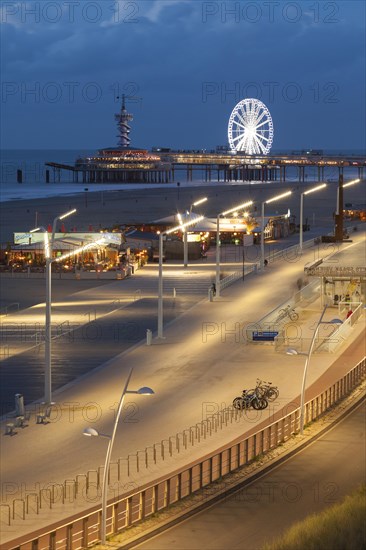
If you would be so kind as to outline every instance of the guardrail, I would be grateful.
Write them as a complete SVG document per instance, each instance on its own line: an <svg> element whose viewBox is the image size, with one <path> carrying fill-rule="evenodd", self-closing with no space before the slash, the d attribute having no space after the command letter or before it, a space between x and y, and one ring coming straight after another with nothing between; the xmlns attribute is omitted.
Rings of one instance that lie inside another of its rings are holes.
<svg viewBox="0 0 366 550"><path fill-rule="evenodd" d="M243 436L238 438L233 442L185 467L179 469L153 483L149 483L139 488L128 488L123 496L113 498L107 509L107 536L112 535L160 511L203 488L215 481L249 463L287 440L299 431L300 419L300 408L298 408L264 427L248 437ZM68 550L86 549L100 539L101 509L95 506L91 511L73 517L70 521L60 522L41 532L9 543L3 543L2 550L26 550L30 548L64 548ZM347 373L322 392L305 404L304 418L305 424L315 420L352 391L366 376L366 357L365 357ZM43 489L32 496L31 507L29 494L26 499L14 499L11 505L5 502L2 506L2 520L4 524L11 525L13 519L27 517L30 508L38 515L41 507L47 504L50 509L53 505L54 491L48 486L47 495L42 493ZM97 489L101 478L100 469L71 480L65 480L62 491L63 498L69 494L74 499L85 484L86 490L92 485ZM214 422L215 415L210 418L210 428L217 430L246 412L231 408L222 409ZM199 439L199 433L192 428L185 431L186 438L182 440L185 446L193 444L195 437ZM168 443L168 452L171 453L173 445L170 438L161 443L160 452L164 453ZM120 474L120 461L110 466ZM148 461L142 461L139 468L148 468Z"/></svg>
<svg viewBox="0 0 366 550"><path fill-rule="evenodd" d="M295 252L296 257L301 256L300 246L297 244L276 252L271 252L267 258L266 258L269 263L282 258L288 259L289 255ZM220 282L220 289L222 290L227 287L243 277L243 270L239 270L223 278ZM249 266L245 266L245 275L249 274L253 272L256 273L260 267L260 263L254 263ZM309 240L303 243L303 248L309 248L314 245L314 238Z"/></svg>
<svg viewBox="0 0 366 550"><path fill-rule="evenodd" d="M243 278L243 269L240 271L236 271L233 273L223 278L220 282L220 290L222 290L227 287L229 286L236 281ZM249 266L245 266L244 271L244 275L248 275L253 272L256 273L258 268L257 264L253 264Z"/></svg>

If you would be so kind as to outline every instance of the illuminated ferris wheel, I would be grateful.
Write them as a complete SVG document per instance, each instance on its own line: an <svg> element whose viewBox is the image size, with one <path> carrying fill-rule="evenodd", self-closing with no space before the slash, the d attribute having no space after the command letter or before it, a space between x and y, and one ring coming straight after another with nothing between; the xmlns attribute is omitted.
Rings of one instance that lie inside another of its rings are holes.
<svg viewBox="0 0 366 550"><path fill-rule="evenodd" d="M271 148L273 139L273 125L272 118L268 109L264 103L256 99L251 98L240 101L233 110L230 117L228 127L228 137L231 150L236 151L242 151L250 155L262 154L268 154Z"/></svg>

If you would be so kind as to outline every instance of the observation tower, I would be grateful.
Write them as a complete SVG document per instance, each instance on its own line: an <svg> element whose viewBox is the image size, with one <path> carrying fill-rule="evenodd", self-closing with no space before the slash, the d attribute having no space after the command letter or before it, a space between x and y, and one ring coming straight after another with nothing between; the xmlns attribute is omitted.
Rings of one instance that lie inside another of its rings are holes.
<svg viewBox="0 0 366 550"><path fill-rule="evenodd" d="M133 120L133 115L128 113L125 106L125 93L122 96L122 102L121 109L120 113L115 115L115 119L117 123L119 133L118 138L119 139L118 143L118 147L124 149L129 147L131 141L129 136L131 128L129 124L127 124Z"/></svg>

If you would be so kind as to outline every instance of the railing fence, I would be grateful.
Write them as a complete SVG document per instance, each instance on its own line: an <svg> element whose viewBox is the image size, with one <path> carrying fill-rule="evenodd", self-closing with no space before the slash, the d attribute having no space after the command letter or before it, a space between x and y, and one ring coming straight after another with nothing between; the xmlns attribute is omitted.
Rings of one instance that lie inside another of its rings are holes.
<svg viewBox="0 0 366 550"><path fill-rule="evenodd" d="M211 483L247 464L287 440L299 431L300 417L300 409L298 408L252 435L228 445L219 452L213 453L184 468L157 483L148 484L141 488L135 487L133 482L127 482L122 488L125 494L121 497L117 496L120 485L117 483L117 493L112 504L108 505L107 522L107 534L112 535L133 524L206 487L209 495ZM206 437L231 422L236 420L246 412L229 407L218 412L175 436L147 448L112 464L109 472L110 490L114 489L113 483L118 482L130 474L133 466L134 472L139 472L141 468L148 468L151 460L156 464L159 457L164 458L198 443L201 437ZM65 481L63 485L51 486L28 495L26 499L15 499L11 505L5 503L1 505L1 520L4 525L9 525L20 518L25 518L31 513L39 514L42 507L51 509L61 497L62 503L67 499L73 502L81 495L100 495L102 468L90 470L84 475L80 474L74 479ZM100 537L101 510L97 510L81 516L77 519L59 526L55 529L17 545L5 544L3 550L26 550L30 548L55 548L69 550L85 549L98 541ZM305 404L305 424L316 419L348 394L366 378L366 356L354 368L324 391ZM120 467L125 463L125 468Z"/></svg>

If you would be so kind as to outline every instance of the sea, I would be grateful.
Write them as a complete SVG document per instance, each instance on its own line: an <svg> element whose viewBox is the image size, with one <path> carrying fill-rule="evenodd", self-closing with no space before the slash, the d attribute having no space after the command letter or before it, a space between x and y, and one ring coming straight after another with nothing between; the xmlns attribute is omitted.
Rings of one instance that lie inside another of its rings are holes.
<svg viewBox="0 0 366 550"><path fill-rule="evenodd" d="M43 150L30 149L26 150L2 149L0 153L0 202L4 202L16 200L78 194L84 192L86 184L71 182L69 172L61 171L61 182L52 181L53 170L45 166L45 162L55 162L69 165L73 165L77 158L84 157L95 154L95 150L76 149L70 150ZM100 184L87 184L89 192L98 191L104 191L122 189L126 190L131 189L154 188L172 186L176 187L177 182L167 184L128 184L122 183ZM197 187L212 186L216 181L204 182L204 173L199 171L195 172L193 181L186 181L183 170L179 175L179 182L182 187ZM338 168L325 168L324 179L335 182L338 178ZM324 154L362 156L366 152L359 150L354 151L324 151ZM308 167L306 173L306 181L317 181L317 167ZM289 167L287 171L287 181L298 181L298 169ZM353 179L359 176L356 168L347 168L347 179ZM17 183L17 170L22 170L22 183ZM50 169L50 183L46 183L46 169ZM270 154L289 154L291 151L274 151ZM232 182L231 185L242 185L242 182ZM251 182L254 184L263 182Z"/></svg>

